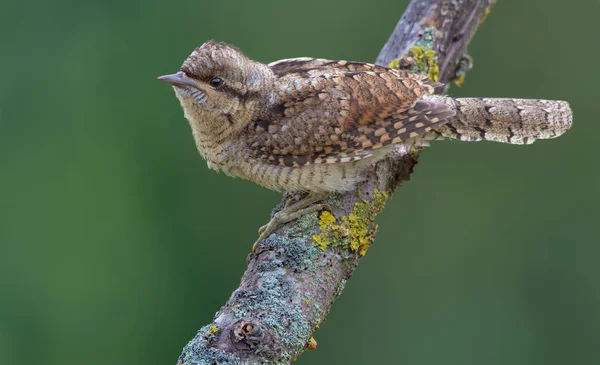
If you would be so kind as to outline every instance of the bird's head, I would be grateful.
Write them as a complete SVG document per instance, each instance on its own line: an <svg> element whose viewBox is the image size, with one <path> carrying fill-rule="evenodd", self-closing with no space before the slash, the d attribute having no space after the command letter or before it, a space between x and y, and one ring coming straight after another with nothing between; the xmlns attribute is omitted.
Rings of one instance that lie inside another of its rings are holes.
<svg viewBox="0 0 600 365"><path fill-rule="evenodd" d="M248 59L240 50L227 44L208 41L194 51L185 61L177 73L159 77L158 79L171 84L189 122L193 130L199 149L201 147L199 139L208 142L217 142L244 128L268 102L268 96L275 77L268 66Z"/></svg>

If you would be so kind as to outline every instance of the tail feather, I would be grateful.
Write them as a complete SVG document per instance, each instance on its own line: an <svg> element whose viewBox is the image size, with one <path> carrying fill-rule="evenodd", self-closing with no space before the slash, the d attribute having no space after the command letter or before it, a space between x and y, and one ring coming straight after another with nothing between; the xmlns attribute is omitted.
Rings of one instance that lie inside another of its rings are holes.
<svg viewBox="0 0 600 365"><path fill-rule="evenodd" d="M492 141L511 144L530 144L539 139L549 139L557 137L566 132L572 126L572 112L567 102L563 101L514 99L472 98L460 98L456 99L439 96L428 96L427 98L438 103L444 103L456 111L456 115L450 118L446 124L435 128L432 139L445 138L456 139L464 141Z"/></svg>

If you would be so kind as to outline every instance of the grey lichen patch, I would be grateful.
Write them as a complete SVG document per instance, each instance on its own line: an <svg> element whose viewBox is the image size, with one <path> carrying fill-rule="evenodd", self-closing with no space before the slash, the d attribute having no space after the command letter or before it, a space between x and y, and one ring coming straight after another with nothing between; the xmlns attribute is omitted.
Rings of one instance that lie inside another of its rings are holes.
<svg viewBox="0 0 600 365"><path fill-rule="evenodd" d="M228 365L241 364L241 359L233 355L221 352L209 346L214 334L213 332L207 336L205 335L213 330L214 325L210 324L201 328L196 336L184 347L183 351L178 360L178 364L185 365L212 365L216 364L223 365Z"/></svg>
<svg viewBox="0 0 600 365"><path fill-rule="evenodd" d="M268 262L273 265L260 264L258 269L261 273L273 270L276 268L284 268L296 272L303 272L314 273L317 269L316 265L317 259L322 253L318 248L313 245L307 245L303 239L299 238L291 238L274 234L264 241L264 245L271 251L281 250L282 253ZM302 224L309 228L311 232L317 225L317 213L309 215L313 217L301 217ZM298 227L293 228L298 230Z"/></svg>
<svg viewBox="0 0 600 365"><path fill-rule="evenodd" d="M436 28L432 26L428 26L423 28L420 34L420 38L415 44L415 46L421 47L426 50L432 50L435 48L434 47Z"/></svg>
<svg viewBox="0 0 600 365"><path fill-rule="evenodd" d="M300 343L305 340L306 334L310 332L310 328L306 319L302 312L300 304L292 299L292 304L289 299L293 297L295 293L289 286L288 282L283 280L283 276L275 272L273 275L265 275L261 278L263 291L262 299L254 302L254 309L264 311L263 323L273 328L284 344L288 345L292 345Z"/></svg>
<svg viewBox="0 0 600 365"><path fill-rule="evenodd" d="M319 304L315 303L311 304L311 307L313 318L318 318L318 322L316 324L316 328L318 328L320 323L322 320L323 319L319 317L322 315L324 315L324 313L321 309L321 307Z"/></svg>
<svg viewBox="0 0 600 365"><path fill-rule="evenodd" d="M275 273L261 276L261 289L236 293L235 304L231 309L235 317L243 318L270 328L270 333L275 336L274 341L289 351L279 349L278 358L283 364L291 361L297 351L296 347L307 341L310 328L306 319L302 312L300 305L290 302L290 293L285 284L281 284L282 276Z"/></svg>
<svg viewBox="0 0 600 365"><path fill-rule="evenodd" d="M318 213L317 212L313 213L304 215L295 221L294 221L292 226L287 230L286 234L291 237L299 237L303 236L307 234L307 232L311 232L316 229L318 220Z"/></svg>
<svg viewBox="0 0 600 365"><path fill-rule="evenodd" d="M343 291L347 282L346 278L345 280L344 278L338 285L336 288L335 296L338 297Z"/></svg>
<svg viewBox="0 0 600 365"><path fill-rule="evenodd" d="M290 238L289 231L284 235L273 234L261 244L262 257L251 270L256 281L242 286L234 292L226 307L231 313L231 321L243 321L252 325L258 333L269 334L266 338L251 339L251 352L260 353L274 363L289 363L300 353L312 334L316 321L320 322L325 315L322 308L313 297L324 284L326 278L331 276L329 272L330 268L323 256L323 252L313 244L307 244L306 238L318 225L317 213L301 218L300 228L296 227L298 237ZM215 318L215 323L203 327L198 334L185 348L180 358L180 363L187 365L196 364L243 364L243 359L222 353L211 348L214 342L223 340L223 336L229 336L230 330L224 330L228 326ZM210 359L205 362L198 362L200 359ZM302 277L310 279L305 282Z"/></svg>
<svg viewBox="0 0 600 365"><path fill-rule="evenodd" d="M313 245L307 245L305 240L298 238L291 238L273 234L263 242L264 251L261 255L268 255L268 259L256 266L255 276L257 280L255 288L251 290L238 289L230 300L231 310L235 318L241 319L268 327L274 337L272 342L278 344L277 353L277 363L289 363L308 340L311 332L311 327L308 316L302 311L307 304L306 289L310 292L316 292L315 286L320 285L320 280L311 281L312 286L301 290L297 285L305 285L298 277L304 275L314 276L319 268L318 259L323 253ZM308 227L316 227L316 216L313 222L303 222Z"/></svg>
<svg viewBox="0 0 600 365"><path fill-rule="evenodd" d="M341 197L340 193L338 193L332 192L334 193L330 193L324 200L324 203L330 206L334 210L340 207L341 201Z"/></svg>

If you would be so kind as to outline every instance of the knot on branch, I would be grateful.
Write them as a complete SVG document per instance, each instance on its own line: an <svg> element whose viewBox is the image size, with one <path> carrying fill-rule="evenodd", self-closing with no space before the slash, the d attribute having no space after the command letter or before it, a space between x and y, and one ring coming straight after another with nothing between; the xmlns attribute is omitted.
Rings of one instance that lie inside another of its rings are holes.
<svg viewBox="0 0 600 365"><path fill-rule="evenodd" d="M253 351L260 345L263 340L264 331L262 331L260 325L254 323L250 323L244 320L240 320L232 326L229 335L229 337L233 347L241 351Z"/></svg>

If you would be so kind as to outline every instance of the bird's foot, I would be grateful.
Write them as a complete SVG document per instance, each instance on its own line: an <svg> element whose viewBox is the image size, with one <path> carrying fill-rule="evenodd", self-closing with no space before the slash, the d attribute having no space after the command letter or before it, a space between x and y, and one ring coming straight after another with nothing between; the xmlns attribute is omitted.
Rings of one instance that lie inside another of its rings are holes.
<svg viewBox="0 0 600 365"><path fill-rule="evenodd" d="M257 252L258 243L267 238L276 230L283 225L299 218L307 214L323 210L323 209L331 211L332 209L329 205L322 203L314 204L324 199L327 195L321 194L311 193L302 199L290 205L285 207L280 211L274 214L270 221L259 229L259 237L253 246L253 253Z"/></svg>

